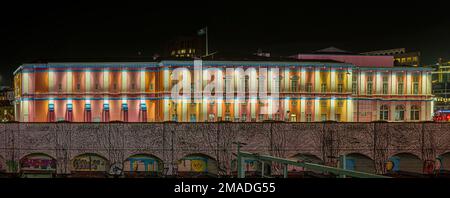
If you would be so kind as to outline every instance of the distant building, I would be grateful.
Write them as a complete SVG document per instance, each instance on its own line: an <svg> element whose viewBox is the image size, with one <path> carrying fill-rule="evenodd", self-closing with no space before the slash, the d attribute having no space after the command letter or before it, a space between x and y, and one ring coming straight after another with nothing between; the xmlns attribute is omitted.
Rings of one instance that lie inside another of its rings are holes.
<svg viewBox="0 0 450 198"><path fill-rule="evenodd" d="M166 44L164 53L163 54L164 57L186 58L198 57L202 57L205 53L205 46L203 37L197 36L182 36L184 37L179 37L171 40Z"/></svg>
<svg viewBox="0 0 450 198"><path fill-rule="evenodd" d="M354 113L353 121L360 122L366 122L379 120L394 121L421 121L430 120L430 116L433 111L433 105L431 87L431 74L432 68L404 66L395 66L393 62L393 55L383 55L375 53L371 54L365 54L353 53L333 47L315 51L311 53L301 53L291 56L302 61L311 60L329 60L338 61L355 65L352 69L347 71L347 81L352 94L350 97L352 101L350 107ZM330 83L334 84L335 79L329 82L319 82L318 86L322 83L326 85ZM320 70L314 72L318 74Z"/></svg>
<svg viewBox="0 0 450 198"><path fill-rule="evenodd" d="M420 52L407 52L405 48L398 48L394 49L380 50L374 51L361 53L361 54L366 55L389 55L394 57L394 65L399 66L420 66L421 64L421 60L420 56L421 56Z"/></svg>
<svg viewBox="0 0 450 198"><path fill-rule="evenodd" d="M437 64L433 66L437 69L433 72L432 84L433 88L433 93L435 96L436 101L435 102L435 110L450 110L450 61L448 60L439 59L438 63Z"/></svg>
<svg viewBox="0 0 450 198"><path fill-rule="evenodd" d="M14 121L14 107L13 103L14 99L14 89L13 89L9 87L0 87L0 121L3 122Z"/></svg>

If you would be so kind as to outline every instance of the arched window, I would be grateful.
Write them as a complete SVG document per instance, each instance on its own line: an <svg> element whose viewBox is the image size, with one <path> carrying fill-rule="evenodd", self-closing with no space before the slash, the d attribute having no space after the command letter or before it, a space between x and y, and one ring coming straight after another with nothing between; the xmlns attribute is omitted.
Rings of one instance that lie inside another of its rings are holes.
<svg viewBox="0 0 450 198"><path fill-rule="evenodd" d="M416 121L420 119L419 114L420 116L420 107L416 106L418 105L414 105L411 107L410 118L410 119Z"/></svg>
<svg viewBox="0 0 450 198"><path fill-rule="evenodd" d="M389 118L389 107L386 105L382 105L380 108L380 120L388 120Z"/></svg>
<svg viewBox="0 0 450 198"><path fill-rule="evenodd" d="M405 116L404 117L405 113L405 109L403 105L397 105L395 109L395 121L403 121Z"/></svg>

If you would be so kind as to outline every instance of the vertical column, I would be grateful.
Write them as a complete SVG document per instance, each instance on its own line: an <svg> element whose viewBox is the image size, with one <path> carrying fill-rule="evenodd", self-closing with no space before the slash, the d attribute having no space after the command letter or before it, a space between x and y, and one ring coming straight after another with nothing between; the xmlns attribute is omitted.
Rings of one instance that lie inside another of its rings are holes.
<svg viewBox="0 0 450 198"><path fill-rule="evenodd" d="M382 82L383 84L382 80L383 82L382 76L382 72L377 72L376 75L376 94L382 94Z"/></svg>
<svg viewBox="0 0 450 198"><path fill-rule="evenodd" d="M55 78L56 80L55 72L49 69L48 71L49 85L48 83L49 87L49 92L52 93L50 92L55 92ZM25 76L24 75L25 73L23 73L23 76L25 81ZM28 76L27 78L26 77L28 83ZM24 85L22 89L24 90ZM21 82L26 82L24 81ZM25 93L24 91L22 92Z"/></svg>
<svg viewBox="0 0 450 198"><path fill-rule="evenodd" d="M358 87L360 91L359 93L362 95L364 95L366 90L366 83L367 85L366 81L365 72L361 71L359 77L358 81L360 81L359 86L360 87Z"/></svg>
<svg viewBox="0 0 450 198"><path fill-rule="evenodd" d="M336 100L332 98L330 101L330 120L335 120L335 104Z"/></svg>
<svg viewBox="0 0 450 198"><path fill-rule="evenodd" d="M29 94L30 92L29 88L30 86L29 87L30 81L29 83L30 75L29 73L22 73L22 94Z"/></svg>
<svg viewBox="0 0 450 198"><path fill-rule="evenodd" d="M346 92L352 92L351 88L352 90L353 76L353 72L350 68L348 71L348 74L346 74L347 81L347 85Z"/></svg>
<svg viewBox="0 0 450 198"><path fill-rule="evenodd" d="M407 88L406 91L407 95L410 95L412 93L411 86L412 79L411 78L411 72L407 72L406 70L405 74L406 72L406 84Z"/></svg>
<svg viewBox="0 0 450 198"><path fill-rule="evenodd" d="M320 86L321 82L320 75L320 68L318 67L316 67L314 71L315 76L314 79L314 92L318 92L316 93L320 92Z"/></svg>
<svg viewBox="0 0 450 198"><path fill-rule="evenodd" d="M109 72L106 68L103 72L103 86L104 92L109 92Z"/></svg>
<svg viewBox="0 0 450 198"><path fill-rule="evenodd" d="M273 109L273 101L270 97L268 100L268 118L271 119L272 119Z"/></svg>
<svg viewBox="0 0 450 198"><path fill-rule="evenodd" d="M145 76L145 70L141 70L140 73L140 92L144 93L145 91L145 86L146 88L145 81L146 81Z"/></svg>
<svg viewBox="0 0 450 198"><path fill-rule="evenodd" d="M426 82L427 86L427 94L431 94L432 92L432 77L431 75L433 74L429 73L427 75L427 84Z"/></svg>
<svg viewBox="0 0 450 198"><path fill-rule="evenodd" d="M239 103L239 99L236 99L235 97L234 104L234 119L239 118L239 108L240 104Z"/></svg>
<svg viewBox="0 0 450 198"><path fill-rule="evenodd" d="M330 85L331 91L332 92L336 92L336 72L334 68L331 68L330 77L330 81L331 87Z"/></svg>
<svg viewBox="0 0 450 198"><path fill-rule="evenodd" d="M379 100L377 100L376 103L376 108L375 113L374 111L375 117L374 116L373 120L380 120L380 111L381 105Z"/></svg>
<svg viewBox="0 0 450 198"><path fill-rule="evenodd" d="M167 98L163 99L163 115L164 115L163 119L164 121L168 121L169 119L169 100L170 99Z"/></svg>
<svg viewBox="0 0 450 198"><path fill-rule="evenodd" d="M426 95L427 93L427 77L426 72L422 72L421 79L421 90L422 88L421 93L422 95Z"/></svg>
<svg viewBox="0 0 450 198"><path fill-rule="evenodd" d="M301 122L305 122L306 120L306 107L305 109L306 102L305 98L302 97L300 101L300 111L298 112L302 112L300 114L300 120Z"/></svg>
<svg viewBox="0 0 450 198"><path fill-rule="evenodd" d="M393 94L397 94L397 76L395 72L392 72L391 77L391 89L390 94L395 95Z"/></svg>
<svg viewBox="0 0 450 198"><path fill-rule="evenodd" d="M319 98L315 98L314 103L314 121L320 121L320 100Z"/></svg>
<svg viewBox="0 0 450 198"><path fill-rule="evenodd" d="M404 115L405 121L409 121L411 119L410 116L411 106L411 102L409 101L407 101L405 106L405 110Z"/></svg>
<svg viewBox="0 0 450 198"><path fill-rule="evenodd" d="M208 118L207 109L208 103L208 99L204 98L202 104L202 117L203 121L206 121Z"/></svg>
<svg viewBox="0 0 450 198"><path fill-rule="evenodd" d="M66 91L67 93L71 93L72 92L73 84L73 76L72 71L68 71L66 74L67 83L66 84Z"/></svg>
<svg viewBox="0 0 450 198"><path fill-rule="evenodd" d="M347 108L347 122L352 122L353 120L354 113L353 112L353 101L350 97L349 99L348 97L346 106Z"/></svg>
<svg viewBox="0 0 450 198"><path fill-rule="evenodd" d="M223 109L222 104L223 106L223 100L222 98L218 98L217 101L217 118L221 117L222 120L224 120L223 116L222 115Z"/></svg>
<svg viewBox="0 0 450 198"><path fill-rule="evenodd" d="M429 102L423 101L420 104L420 121L423 121L428 119L427 112L428 114L427 109Z"/></svg>
<svg viewBox="0 0 450 198"><path fill-rule="evenodd" d="M251 119L256 119L256 98L251 98L253 99L250 99L251 107L250 105L251 110L250 108Z"/></svg>
<svg viewBox="0 0 450 198"><path fill-rule="evenodd" d="M21 112L22 117L21 121L24 122L28 122L32 120L29 120L29 101L22 101L21 104L22 102L21 108L22 114Z"/></svg>
<svg viewBox="0 0 450 198"><path fill-rule="evenodd" d="M188 99L185 99L185 98L181 100L182 104L182 120L183 122L187 122L189 121L188 118L187 105L188 107L187 103L188 105Z"/></svg>
<svg viewBox="0 0 450 198"><path fill-rule="evenodd" d="M288 116L290 115L286 113L289 111L290 111L290 110L289 106L290 108L289 102L290 104L290 98L285 98L284 101L284 111L282 112L283 114L283 115ZM288 120L291 118L287 117L286 119L286 117L283 119Z"/></svg>
<svg viewBox="0 0 450 198"><path fill-rule="evenodd" d="M396 104L391 102L389 105L389 115L390 113L389 117L389 121L394 121L395 119L395 108Z"/></svg>
<svg viewBox="0 0 450 198"><path fill-rule="evenodd" d="M306 70L303 66L301 69L300 76L300 80L299 78L300 84L300 90L307 91L305 90L306 82Z"/></svg>
<svg viewBox="0 0 450 198"><path fill-rule="evenodd" d="M289 76L290 70L287 66L284 70L284 89L282 88L280 88L280 93L282 89L285 92L292 91L289 85L290 75Z"/></svg>
<svg viewBox="0 0 450 198"><path fill-rule="evenodd" d="M122 92L126 92L128 91L127 82L128 78L127 80L128 75L126 74L128 74L127 70L123 69L121 73L121 85L122 89L121 87Z"/></svg>
<svg viewBox="0 0 450 198"><path fill-rule="evenodd" d="M434 111L434 100L430 100L432 101L428 102L429 106L426 119L429 120L431 120L432 117L431 116L433 115Z"/></svg>
<svg viewBox="0 0 450 198"><path fill-rule="evenodd" d="M89 92L91 91L91 73L90 71L86 71L85 74L85 82L86 90L84 91Z"/></svg>
<svg viewBox="0 0 450 198"><path fill-rule="evenodd" d="M163 66L162 70L163 68L163 87L164 91L168 91L169 87L169 81L172 79L169 79L169 68L164 68Z"/></svg>

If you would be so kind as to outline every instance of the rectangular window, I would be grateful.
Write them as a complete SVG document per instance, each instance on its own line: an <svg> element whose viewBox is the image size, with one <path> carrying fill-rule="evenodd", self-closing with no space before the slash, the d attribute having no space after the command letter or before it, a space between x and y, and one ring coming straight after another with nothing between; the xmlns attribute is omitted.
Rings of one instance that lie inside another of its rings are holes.
<svg viewBox="0 0 450 198"><path fill-rule="evenodd" d="M258 120L261 121L265 120L264 119L264 114L259 114Z"/></svg>
<svg viewBox="0 0 450 198"><path fill-rule="evenodd" d="M418 94L419 92L419 87L418 83L414 83L413 86L413 94Z"/></svg>
<svg viewBox="0 0 450 198"><path fill-rule="evenodd" d="M77 90L80 90L80 84L78 82L77 86Z"/></svg>
<svg viewBox="0 0 450 198"><path fill-rule="evenodd" d="M341 93L343 92L343 84L338 84L338 92Z"/></svg>
<svg viewBox="0 0 450 198"><path fill-rule="evenodd" d="M228 112L226 113L230 112L230 103L225 103L225 112Z"/></svg>
<svg viewBox="0 0 450 198"><path fill-rule="evenodd" d="M292 80L291 83L291 92L297 92L297 88L298 82L297 80Z"/></svg>
<svg viewBox="0 0 450 198"><path fill-rule="evenodd" d="M382 93L384 94L388 94L388 83L384 83L383 81Z"/></svg>
<svg viewBox="0 0 450 198"><path fill-rule="evenodd" d="M196 122L196 114L191 114L190 117L190 122Z"/></svg>
<svg viewBox="0 0 450 198"><path fill-rule="evenodd" d="M336 121L340 122L341 120L341 115L340 114L336 114L335 117L335 121Z"/></svg>
<svg viewBox="0 0 450 198"><path fill-rule="evenodd" d="M404 88L403 82L400 83L399 81L398 85L398 89L397 90L399 95L403 94L403 86Z"/></svg>
<svg viewBox="0 0 450 198"><path fill-rule="evenodd" d="M367 94L370 95L372 94L373 88L373 83L372 82L368 82L367 89Z"/></svg>
<svg viewBox="0 0 450 198"><path fill-rule="evenodd" d="M291 104L292 106L296 106L297 104L297 102L296 101L292 101Z"/></svg>
<svg viewBox="0 0 450 198"><path fill-rule="evenodd" d="M327 101L321 101L320 104L321 107L327 107Z"/></svg>
<svg viewBox="0 0 450 198"><path fill-rule="evenodd" d="M343 102L342 101L338 101L337 104L338 107L343 107Z"/></svg>
<svg viewBox="0 0 450 198"><path fill-rule="evenodd" d="M357 94L357 84L358 83L354 82L352 84L352 94Z"/></svg>
<svg viewBox="0 0 450 198"><path fill-rule="evenodd" d="M419 115L420 113L418 109L413 109L412 111L411 109L410 118L411 120L415 121L419 120Z"/></svg>
<svg viewBox="0 0 450 198"><path fill-rule="evenodd" d="M327 114L321 114L321 121L326 121L327 119Z"/></svg>
<svg viewBox="0 0 450 198"><path fill-rule="evenodd" d="M321 92L324 93L327 91L327 84L326 83L322 83L321 88Z"/></svg>
<svg viewBox="0 0 450 198"><path fill-rule="evenodd" d="M312 117L311 114L306 114L306 122L311 122L312 121Z"/></svg>
<svg viewBox="0 0 450 198"><path fill-rule="evenodd" d="M312 92L312 83L307 83L306 86L306 92Z"/></svg>
<svg viewBox="0 0 450 198"><path fill-rule="evenodd" d="M341 81L343 80L343 73L339 73L338 76L338 80Z"/></svg>

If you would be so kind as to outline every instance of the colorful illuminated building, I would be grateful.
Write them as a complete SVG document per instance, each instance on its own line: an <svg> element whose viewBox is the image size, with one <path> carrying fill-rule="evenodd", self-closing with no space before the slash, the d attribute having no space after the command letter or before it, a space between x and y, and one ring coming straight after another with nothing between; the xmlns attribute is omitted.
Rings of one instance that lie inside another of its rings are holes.
<svg viewBox="0 0 450 198"><path fill-rule="evenodd" d="M431 90L431 70L419 67L393 67L392 57L373 56L375 63L382 63L391 60L390 64L372 64L368 61L363 62L369 64L362 66L351 62L318 57L306 59L300 57L281 59L262 57L254 59L224 60L159 60L155 62L67 63L23 64L14 72L15 98L15 120L23 122L54 122L59 121L82 122L107 122L112 121L135 122L159 122L163 121L196 122L230 121L237 122L256 122L270 120L279 120L293 122L310 122L332 120L345 122L385 120L390 121L419 121L430 120L433 108ZM187 90L191 88L187 94L174 98L174 91ZM212 94L204 94L213 83ZM362 55L356 59L360 63ZM261 87L268 88L261 91ZM185 69L180 72L176 69Z"/></svg>

